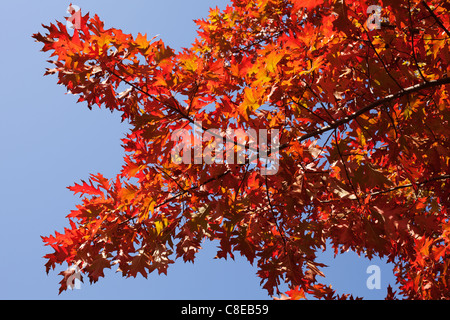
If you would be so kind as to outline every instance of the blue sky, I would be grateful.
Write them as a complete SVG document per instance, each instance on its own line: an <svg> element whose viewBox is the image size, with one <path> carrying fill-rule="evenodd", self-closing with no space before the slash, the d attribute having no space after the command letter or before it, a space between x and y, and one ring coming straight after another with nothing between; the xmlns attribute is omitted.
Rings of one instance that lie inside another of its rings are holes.
<svg viewBox="0 0 450 320"><path fill-rule="evenodd" d="M67 226L66 215L80 202L66 187L97 172L111 178L117 174L122 166L123 154L120 140L127 131L127 125L120 122L119 115L98 108L91 111L83 104L76 104L76 97L65 94L65 89L57 85L55 76L42 77L49 58L47 53L40 52L41 46L30 37L34 33L44 31L41 25L64 19L69 1L30 1L2 1L1 8L3 13L0 25L1 100L0 105L0 183L0 299L271 299L261 287L255 274L256 269L237 256L235 261L214 260L216 246L207 243L194 264L185 264L180 260L170 267L167 276L154 274L145 279L141 277L124 279L112 269L97 284L82 283L80 290L70 290L58 295L61 267L46 275L43 256L52 250L43 246L40 235L46 236ZM140 32L151 37L157 34L172 48L188 47L196 35L193 19L206 17L210 6L224 8L228 0L195 0L137 1L72 1L84 12L97 13L108 27L115 27L136 35ZM339 293L348 292L371 299L381 299L385 297L387 284L395 285L391 267L376 259L369 261L349 252L334 259L332 253L325 252L319 261L331 266L325 270L328 280ZM369 290L366 285L368 266L373 264L381 266L381 289Z"/></svg>

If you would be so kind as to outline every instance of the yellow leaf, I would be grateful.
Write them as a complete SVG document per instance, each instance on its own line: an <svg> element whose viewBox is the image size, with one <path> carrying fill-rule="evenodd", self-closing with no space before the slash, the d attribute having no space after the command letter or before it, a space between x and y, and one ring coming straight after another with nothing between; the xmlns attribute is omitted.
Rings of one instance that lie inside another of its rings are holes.
<svg viewBox="0 0 450 320"><path fill-rule="evenodd" d="M154 222L157 234L158 235L160 235L163 230L168 224L168 219L164 217L163 216L162 221L156 221Z"/></svg>
<svg viewBox="0 0 450 320"><path fill-rule="evenodd" d="M433 42L433 46L432 50L434 58L436 59L438 52L443 48L445 44L446 46L446 39L438 39Z"/></svg>
<svg viewBox="0 0 450 320"><path fill-rule="evenodd" d="M149 43L147 39L147 34L142 35L141 33L138 33L138 35L135 40L135 42L138 46L141 49L145 49L149 47Z"/></svg>
<svg viewBox="0 0 450 320"><path fill-rule="evenodd" d="M316 59L312 61L311 66L312 67L308 70L302 71L301 70L300 75L307 74L308 74L312 72L318 68L323 64L323 57L321 56Z"/></svg>
<svg viewBox="0 0 450 320"><path fill-rule="evenodd" d="M154 210L154 209L156 202L152 200L150 200L150 202L149 206L144 206L144 208L148 208L148 210L145 210L139 214L139 222L141 222L149 218L150 212L153 216Z"/></svg>
<svg viewBox="0 0 450 320"><path fill-rule="evenodd" d="M248 122L248 116L251 112L259 107L255 94L251 88L246 87L244 90L244 100L239 107L239 112Z"/></svg>
<svg viewBox="0 0 450 320"><path fill-rule="evenodd" d="M358 127L356 130L358 137L360 141L362 147L364 147L366 144L366 140L364 135L361 129Z"/></svg>
<svg viewBox="0 0 450 320"><path fill-rule="evenodd" d="M283 55L278 53L274 51L273 51L267 56L266 61L266 67L269 72L274 72L276 71L276 67L279 62L283 57Z"/></svg>
<svg viewBox="0 0 450 320"><path fill-rule="evenodd" d="M149 213L150 211L153 216L154 210L154 209L156 202L152 201L149 208Z"/></svg>
<svg viewBox="0 0 450 320"><path fill-rule="evenodd" d="M196 72L196 71L198 67L197 62L192 59L189 59L184 61L184 64L187 70L192 72Z"/></svg>

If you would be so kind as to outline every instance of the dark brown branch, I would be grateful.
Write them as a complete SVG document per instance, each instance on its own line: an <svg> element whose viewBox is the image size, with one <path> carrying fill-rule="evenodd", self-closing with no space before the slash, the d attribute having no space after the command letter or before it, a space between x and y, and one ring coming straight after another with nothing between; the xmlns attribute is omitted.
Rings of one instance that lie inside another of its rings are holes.
<svg viewBox="0 0 450 320"><path fill-rule="evenodd" d="M410 184L407 184L398 186L383 190L374 192L367 194L367 196L375 196L387 193L406 188L410 188L414 186L411 182ZM444 175L440 176L418 182L415 183L416 186L421 186L426 184L432 182L450 179L450 175ZM342 199L333 199L329 200L319 201L321 203L329 203L337 201L339 201ZM356 198L347 198L344 200L356 200Z"/></svg>
<svg viewBox="0 0 450 320"><path fill-rule="evenodd" d="M401 189L406 188L413 187L413 186L412 182L411 184L407 184L394 187L388 189L370 193L370 196L374 196L382 194L387 193ZM450 179L450 175L442 175L444 176L440 176L429 179L419 182L415 183L415 185L420 186L431 182L443 180Z"/></svg>
<svg viewBox="0 0 450 320"><path fill-rule="evenodd" d="M362 108L356 112L341 119L337 120L333 123L311 132L305 134L301 136L296 139L299 143L313 137L318 136L323 133L334 129L355 119L361 115L367 112L391 101L410 94L417 92L421 90L438 86L450 83L450 77L446 77L436 80L434 80L418 84L412 86L399 91L394 94L391 94L385 97L375 101L366 106ZM289 143L285 143L280 146L280 150L287 148L289 145Z"/></svg>
<svg viewBox="0 0 450 320"><path fill-rule="evenodd" d="M425 1L422 1L422 3L424 6L429 12L433 17L438 24L444 31L450 38L450 31L444 26L442 22L436 15L433 11L428 5Z"/></svg>

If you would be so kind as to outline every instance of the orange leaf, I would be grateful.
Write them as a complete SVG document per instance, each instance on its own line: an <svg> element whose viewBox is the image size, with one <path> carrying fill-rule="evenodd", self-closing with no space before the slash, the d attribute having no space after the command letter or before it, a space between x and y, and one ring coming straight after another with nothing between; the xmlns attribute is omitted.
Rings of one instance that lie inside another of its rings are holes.
<svg viewBox="0 0 450 320"><path fill-rule="evenodd" d="M314 9L316 7L322 4L323 4L324 0L292 0L293 4L294 4L293 11L295 12L301 9L301 8L305 8L308 10Z"/></svg>

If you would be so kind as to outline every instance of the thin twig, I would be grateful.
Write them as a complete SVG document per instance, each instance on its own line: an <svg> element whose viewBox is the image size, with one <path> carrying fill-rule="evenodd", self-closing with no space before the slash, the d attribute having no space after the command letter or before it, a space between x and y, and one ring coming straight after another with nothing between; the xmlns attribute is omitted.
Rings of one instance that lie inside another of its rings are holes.
<svg viewBox="0 0 450 320"><path fill-rule="evenodd" d="M410 36L411 34L410 40L412 52L412 55L416 65L418 71L422 79L426 82L428 81L424 76L418 63L415 51L414 38L413 28L413 24L411 10L411 4L410 0L408 0L408 7L410 26Z"/></svg>
<svg viewBox="0 0 450 320"><path fill-rule="evenodd" d="M287 94L291 100L292 101L299 107L307 111L324 122L329 123L330 123L330 121L324 118L316 113L312 110L302 104L298 101L295 101L293 97L288 93Z"/></svg>
<svg viewBox="0 0 450 320"><path fill-rule="evenodd" d="M433 11L428 5L425 1L422 1L422 3L424 6L430 13L438 24L444 31L450 38L450 31L444 26L442 22L436 15Z"/></svg>
<svg viewBox="0 0 450 320"><path fill-rule="evenodd" d="M284 236L284 232L283 228L279 225L277 220L275 216L274 209L271 200L269 192L267 177L267 174L265 177L265 181L266 193L270 209L271 213L275 223L278 233L280 233L284 246L285 251L288 252L287 247L287 242Z"/></svg>
<svg viewBox="0 0 450 320"><path fill-rule="evenodd" d="M340 158L343 164L345 173L348 181L351 187L358 202L359 206L361 206L361 203L356 190L350 178L349 172L339 147L339 143L337 135L337 130L335 127L334 132L334 134L336 142L336 147Z"/></svg>
<svg viewBox="0 0 450 320"><path fill-rule="evenodd" d="M373 50L380 61L387 74L394 82L399 88L401 90L403 90L403 88L398 82L391 74L389 70L381 57L375 47L371 40L369 32L366 29L366 33L369 41L368 42L368 43Z"/></svg>
<svg viewBox="0 0 450 320"><path fill-rule="evenodd" d="M182 118L186 120L190 123L197 127L204 132L208 130L203 126L183 112L182 113L181 109L175 108L169 104L143 90L136 85L125 79L113 71L108 69L107 71L118 78L126 83L131 86L138 91L147 96L154 99L168 108L173 111L179 114ZM208 132L216 138L223 139L224 137L219 134L216 134L213 130ZM246 149L246 146L232 139L234 146L238 146ZM254 152L257 152L257 150L249 146L248 149ZM178 101L174 98L172 99L178 103Z"/></svg>

